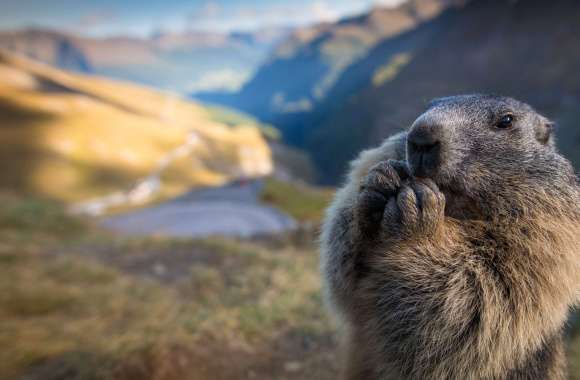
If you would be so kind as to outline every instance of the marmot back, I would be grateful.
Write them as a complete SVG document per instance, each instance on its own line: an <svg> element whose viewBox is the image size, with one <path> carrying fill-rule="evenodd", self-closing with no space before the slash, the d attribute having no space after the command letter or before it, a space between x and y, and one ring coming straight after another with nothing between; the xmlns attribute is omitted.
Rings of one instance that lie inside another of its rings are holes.
<svg viewBox="0 0 580 380"><path fill-rule="evenodd" d="M334 312L343 322L347 343L347 379L565 379L566 371L562 334L569 307L577 302L580 287L580 194L572 165L555 150L551 122L526 104L510 98L482 95L467 95L438 99L416 120L408 131L389 139L380 147L363 153L354 163L347 183L338 193L327 214L322 235L321 257L328 302Z"/></svg>

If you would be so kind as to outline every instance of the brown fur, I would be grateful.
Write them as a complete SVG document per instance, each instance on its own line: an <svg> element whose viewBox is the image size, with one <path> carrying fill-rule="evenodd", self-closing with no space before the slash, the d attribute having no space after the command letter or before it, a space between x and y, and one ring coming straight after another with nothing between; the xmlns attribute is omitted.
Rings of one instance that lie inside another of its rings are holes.
<svg viewBox="0 0 580 380"><path fill-rule="evenodd" d="M364 152L354 163L346 185L340 190L328 212L322 236L322 268L325 278L328 303L343 325L347 344L345 379L565 379L566 369L561 333L570 306L578 301L580 278L580 198L575 176L568 162L556 153L552 141L535 137L544 120L525 104L502 98L455 99L433 107L428 116L448 120L450 114L457 118L460 111L467 115L457 124L444 168L433 178L417 178L397 166L402 164L387 159L404 160L405 133L387 140L381 147ZM521 113L521 125L509 132L488 132L482 114L490 114L507 105ZM463 152L462 164L455 164L451 155L466 143L477 145L477 160L468 161L475 151ZM506 143L481 145L495 137L486 133L512 133L497 137ZM465 126L478 130L479 135L462 135Z"/></svg>

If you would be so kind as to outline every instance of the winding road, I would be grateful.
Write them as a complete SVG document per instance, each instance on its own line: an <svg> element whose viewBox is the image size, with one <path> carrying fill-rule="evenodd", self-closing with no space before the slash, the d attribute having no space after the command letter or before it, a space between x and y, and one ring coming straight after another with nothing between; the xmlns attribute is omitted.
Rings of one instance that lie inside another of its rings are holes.
<svg viewBox="0 0 580 380"><path fill-rule="evenodd" d="M260 180L246 182L235 182L222 187L205 189L193 191L183 196L164 203L125 214L105 218L102 223L107 228L118 232L137 235L143 235L156 234L175 237L197 237L220 236L247 237L263 234L278 233L296 228L296 222L288 216L273 208L259 203L259 197L263 184Z"/></svg>

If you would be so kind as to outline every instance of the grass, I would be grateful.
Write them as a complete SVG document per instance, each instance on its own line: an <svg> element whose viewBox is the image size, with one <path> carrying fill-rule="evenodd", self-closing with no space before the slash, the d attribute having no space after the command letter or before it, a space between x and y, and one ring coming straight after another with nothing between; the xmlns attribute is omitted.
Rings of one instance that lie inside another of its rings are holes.
<svg viewBox="0 0 580 380"><path fill-rule="evenodd" d="M280 209L293 217L298 221L316 224L320 224L324 215L324 212L332 199L334 192L329 189L324 189L314 188L307 185L282 181L273 178L269 178L265 181L265 185L260 199L264 202Z"/></svg>
<svg viewBox="0 0 580 380"><path fill-rule="evenodd" d="M174 324L175 313L167 292L154 286L139 285L100 265L74 258L62 258L49 260L44 257L34 257L21 254L19 258L2 267L0 307L0 317L3 321L0 336L0 344L5 348L0 355L0 372L9 378L18 378L26 374L33 373L40 367L66 358L70 372L103 373L102 379L110 377L115 365L129 351L140 348L151 337L163 332L170 333ZM90 354L94 361L92 368L84 368L86 361L70 361L83 352ZM48 372L38 378L57 378L55 374ZM109 360L96 359L107 356Z"/></svg>
<svg viewBox="0 0 580 380"><path fill-rule="evenodd" d="M22 198L9 193L0 193L0 203L2 206L0 209L0 228L5 232L10 231L15 234L36 235L42 233L59 237L74 234L82 231L85 225L81 219L75 218L63 213L63 204L51 200L33 199L28 199L22 202Z"/></svg>
<svg viewBox="0 0 580 380"><path fill-rule="evenodd" d="M568 337L568 359L570 379L573 380L580 380L580 309L575 309L573 313L571 320L569 324L567 333Z"/></svg>
<svg viewBox="0 0 580 380"><path fill-rule="evenodd" d="M153 380L231 380L243 378L295 380L309 378L328 380L337 378L336 340L333 327L322 307L317 257L311 238L301 236L251 241L242 241L216 238L196 241L160 238L120 238L95 228L85 221L66 216L57 203L0 193L0 347L0 377L4 380L28 379L41 380L132 380L136 379ZM569 348L571 379L580 379L580 326L577 321L571 328Z"/></svg>
<svg viewBox="0 0 580 380"><path fill-rule="evenodd" d="M373 76L372 81L373 86L379 87L390 81L394 79L401 70L410 62L412 58L409 53L401 53L394 55L390 61L377 69Z"/></svg>
<svg viewBox="0 0 580 380"><path fill-rule="evenodd" d="M99 230L84 221L68 217L56 203L0 193L0 342L0 378L5 379L152 379L158 380L197 379L238 379L241 373L254 373L257 378L300 379L311 374L321 379L333 379L336 375L332 352L335 344L332 325L326 317L321 305L317 257L314 248L308 244L298 247L285 241L242 241L215 239L195 241L158 238L121 238Z"/></svg>

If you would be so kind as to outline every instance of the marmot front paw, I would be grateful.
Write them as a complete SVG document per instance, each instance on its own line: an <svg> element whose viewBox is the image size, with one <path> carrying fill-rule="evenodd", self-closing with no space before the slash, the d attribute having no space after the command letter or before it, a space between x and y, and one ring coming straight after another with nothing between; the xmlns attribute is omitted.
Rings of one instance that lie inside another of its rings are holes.
<svg viewBox="0 0 580 380"><path fill-rule="evenodd" d="M379 232L386 237L404 237L416 234L433 232L443 218L445 207L445 198L434 182L428 179L411 179L405 162L388 160L388 162L382 162L371 168L361 187L359 195L356 214L361 231L366 235L373 236Z"/></svg>
<svg viewBox="0 0 580 380"><path fill-rule="evenodd" d="M401 187L396 197L390 199L386 206L382 222L382 231L389 236L396 235L403 237L417 236L423 234L432 234L444 218L445 204L445 197L432 180L428 179L412 179Z"/></svg>
<svg viewBox="0 0 580 380"><path fill-rule="evenodd" d="M403 180L407 179L409 175L408 169L406 163L399 161L390 160L380 162L371 168L369 172L361 184L357 201L356 210L356 216L358 224L364 235L372 235L379 231L381 226L381 222L384 216L386 206L388 201L397 195Z"/></svg>

